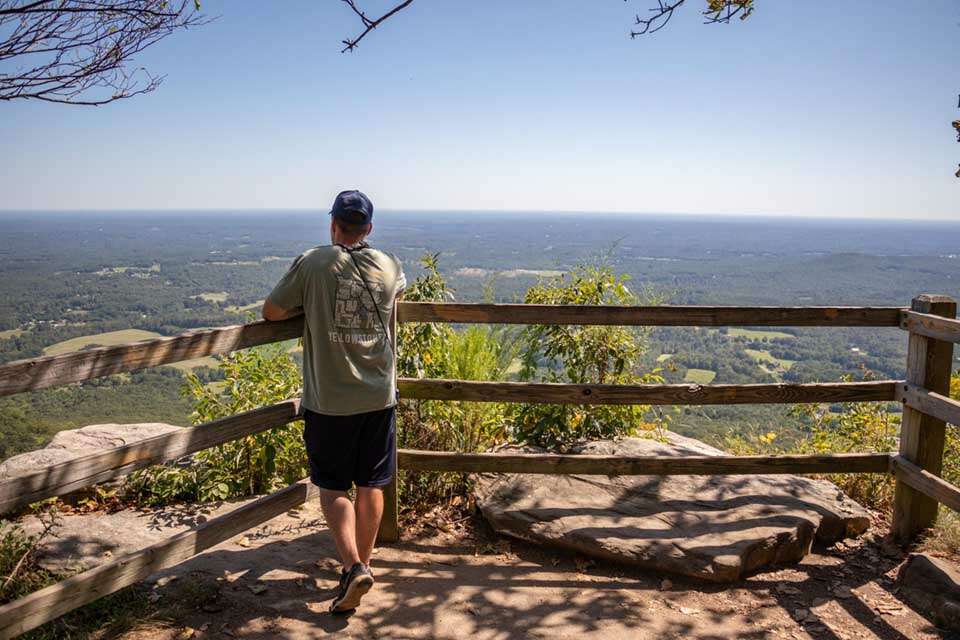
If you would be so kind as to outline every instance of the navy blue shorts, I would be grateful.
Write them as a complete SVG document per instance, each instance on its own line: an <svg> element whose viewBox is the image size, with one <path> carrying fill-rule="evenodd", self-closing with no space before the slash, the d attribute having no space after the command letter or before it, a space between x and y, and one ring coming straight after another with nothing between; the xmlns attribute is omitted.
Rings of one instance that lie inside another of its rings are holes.
<svg viewBox="0 0 960 640"><path fill-rule="evenodd" d="M303 435L309 463L311 481L320 488L338 491L348 491L354 483L360 487L383 487L391 481L395 471L395 406L384 409L360 414L342 416L319 414L305 409Z"/></svg>

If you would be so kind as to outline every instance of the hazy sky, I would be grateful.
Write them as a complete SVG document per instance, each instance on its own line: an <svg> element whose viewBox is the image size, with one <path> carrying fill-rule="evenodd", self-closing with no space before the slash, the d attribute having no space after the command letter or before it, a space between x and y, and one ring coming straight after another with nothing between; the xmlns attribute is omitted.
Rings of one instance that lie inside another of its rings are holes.
<svg viewBox="0 0 960 640"><path fill-rule="evenodd" d="M359 29L345 4L332 0L285 2L203 0L204 9L220 18L204 28L172 36L141 58L144 65L167 78L155 93L99 108L9 102L0 105L0 209L324 208L340 188L361 187L382 208L625 211L939 218L960 219L960 181L955 176L960 150L949 124L959 116L960 1L942 0L911 3L853 1L833 3L757 0L753 17L731 25L703 25L698 12L704 1L692 0L664 31L632 41L627 37L633 17L656 0L418 1L365 39L356 53L339 54L339 41ZM391 3L365 0L373 14Z"/></svg>

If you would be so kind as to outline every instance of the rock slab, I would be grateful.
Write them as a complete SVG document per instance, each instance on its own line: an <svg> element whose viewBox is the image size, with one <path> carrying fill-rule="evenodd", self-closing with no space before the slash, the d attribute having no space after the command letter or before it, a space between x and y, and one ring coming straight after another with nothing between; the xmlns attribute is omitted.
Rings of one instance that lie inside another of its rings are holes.
<svg viewBox="0 0 960 640"><path fill-rule="evenodd" d="M863 533L869 526L869 513L830 482L794 476L719 475L715 476L609 476L509 474L479 474L474 477L474 491L480 511L496 531L520 539L648 569L673 573L716 582L731 582L764 567L800 561L808 553L814 541L827 544ZM570 453L633 456L713 456L726 454L699 441L669 433L666 442L641 438L596 441L577 446ZM509 447L501 452L536 451Z"/></svg>
<svg viewBox="0 0 960 640"><path fill-rule="evenodd" d="M960 631L960 573L943 561L925 554L911 554L906 563L902 566L898 575L898 581L900 588L899 594L914 610L930 619L940 627L954 631Z"/></svg>
<svg viewBox="0 0 960 640"><path fill-rule="evenodd" d="M0 481L24 476L63 462L109 449L127 445L148 438L179 430L178 426L162 423L111 424L90 425L78 429L59 431L45 448L13 456L0 464Z"/></svg>

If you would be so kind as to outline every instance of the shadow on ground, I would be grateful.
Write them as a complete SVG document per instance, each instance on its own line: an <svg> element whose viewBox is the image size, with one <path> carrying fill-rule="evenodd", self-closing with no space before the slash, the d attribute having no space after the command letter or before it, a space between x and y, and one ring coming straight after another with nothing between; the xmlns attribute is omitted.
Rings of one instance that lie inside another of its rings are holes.
<svg viewBox="0 0 960 640"><path fill-rule="evenodd" d="M799 565L756 575L732 585L710 585L602 563L595 565L584 559L495 538L478 523L458 533L433 532L380 548L373 563L378 583L353 616L335 616L325 612L338 576L332 540L308 506L305 512L276 519L266 529L226 543L150 580L161 603L176 603L182 612L183 598L198 599L170 628L139 629L123 637L138 640L191 637L273 639L329 637L382 638L691 638L696 640L794 638L911 640L948 637L897 600L892 575L900 559L882 556L878 543L844 545L815 553Z"/></svg>

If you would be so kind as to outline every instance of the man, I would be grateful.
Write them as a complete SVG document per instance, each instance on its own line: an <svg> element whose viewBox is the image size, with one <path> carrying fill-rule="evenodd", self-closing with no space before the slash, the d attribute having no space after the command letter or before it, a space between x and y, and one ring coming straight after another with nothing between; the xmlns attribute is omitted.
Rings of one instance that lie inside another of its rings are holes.
<svg viewBox="0 0 960 640"><path fill-rule="evenodd" d="M383 510L383 487L390 482L395 471L395 407L397 395L393 338L388 332L397 301L407 283L398 259L367 245L365 241L372 231L373 205L363 193L354 190L341 192L332 203L330 229L331 245L314 247L298 257L264 302L262 314L266 320L280 320L303 313L303 378L304 436L312 482L319 487L322 509L343 564L338 590L330 609L334 612L353 611L375 582L369 566ZM346 493L356 485L355 505Z"/></svg>

